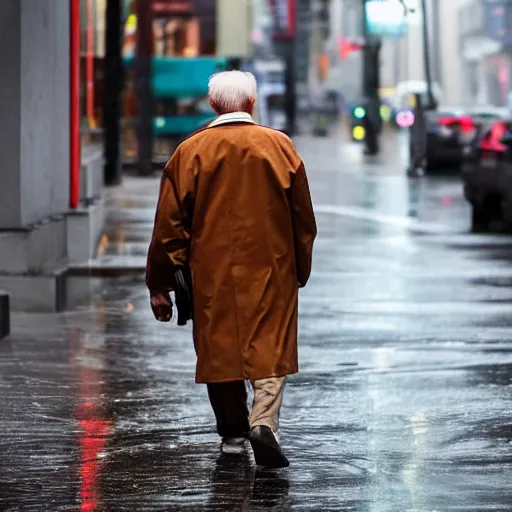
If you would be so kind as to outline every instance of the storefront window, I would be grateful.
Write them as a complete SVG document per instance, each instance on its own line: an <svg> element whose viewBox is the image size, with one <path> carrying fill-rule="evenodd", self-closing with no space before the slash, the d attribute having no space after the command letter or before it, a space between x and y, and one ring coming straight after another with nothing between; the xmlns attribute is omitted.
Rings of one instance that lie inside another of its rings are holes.
<svg viewBox="0 0 512 512"><path fill-rule="evenodd" d="M152 43L153 55L158 60L163 57L191 58L214 53L215 31L215 2L177 2L173 11L173 2L161 2L153 3ZM155 144L154 155L169 155L177 138L182 135L175 133L176 128L168 128L178 116L205 116L212 112L207 99L194 97L159 97L155 98L154 107ZM126 69L123 96L123 117L122 121L124 158L127 162L137 158L137 143L134 128L138 110L138 104L135 92L135 70L133 65L127 65ZM126 0L124 5L123 38L122 50L124 59L130 61L136 54L138 22L137 15L138 11L136 0ZM162 61L154 63L157 70L162 68ZM187 80L182 76L168 79L180 81ZM183 130L187 131L185 122ZM177 126L176 121L172 126Z"/></svg>

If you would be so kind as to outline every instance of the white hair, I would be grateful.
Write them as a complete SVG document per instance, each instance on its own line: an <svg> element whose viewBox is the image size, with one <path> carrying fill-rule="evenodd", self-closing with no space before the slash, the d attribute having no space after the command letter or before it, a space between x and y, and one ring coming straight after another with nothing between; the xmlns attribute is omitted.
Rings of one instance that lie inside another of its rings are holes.
<svg viewBox="0 0 512 512"><path fill-rule="evenodd" d="M208 85L208 94L211 101L222 113L228 113L246 110L248 104L251 100L255 101L257 97L257 85L255 77L252 73L235 70L216 73L210 77Z"/></svg>

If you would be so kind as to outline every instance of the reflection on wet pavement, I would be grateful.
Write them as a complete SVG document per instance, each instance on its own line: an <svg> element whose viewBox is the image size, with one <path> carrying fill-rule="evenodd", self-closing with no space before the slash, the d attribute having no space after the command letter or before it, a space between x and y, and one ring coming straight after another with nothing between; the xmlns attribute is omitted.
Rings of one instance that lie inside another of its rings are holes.
<svg viewBox="0 0 512 512"><path fill-rule="evenodd" d="M419 512L508 512L512 511L512 269L510 265L512 238L471 236L467 232L468 216L457 181L438 179L412 183L398 174L371 178L327 168L310 168L310 180L316 205L357 209L341 214L325 211L317 216L320 230L311 285L301 292L300 373L290 379L283 410L282 437L292 467L279 472L256 470L251 455L237 459L221 456L205 388L194 383L194 354L189 328L157 324L152 318L140 270L150 232L158 180L127 180L122 191L110 191L109 227L100 261L76 269L78 275L131 263L129 270L106 278L90 303L68 313L50 315L16 314L13 319L13 337L0 343L0 511L130 511L175 510ZM389 219L410 218L445 230L417 230ZM362 218L359 208L382 216Z"/></svg>

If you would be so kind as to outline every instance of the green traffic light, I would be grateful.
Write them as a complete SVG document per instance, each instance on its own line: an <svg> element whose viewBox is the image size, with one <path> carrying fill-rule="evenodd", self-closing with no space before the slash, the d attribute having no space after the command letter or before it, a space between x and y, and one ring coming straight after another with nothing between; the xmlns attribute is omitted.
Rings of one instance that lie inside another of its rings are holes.
<svg viewBox="0 0 512 512"><path fill-rule="evenodd" d="M356 119L360 119L364 118L366 114L366 110L362 107L356 107L354 110L354 116Z"/></svg>

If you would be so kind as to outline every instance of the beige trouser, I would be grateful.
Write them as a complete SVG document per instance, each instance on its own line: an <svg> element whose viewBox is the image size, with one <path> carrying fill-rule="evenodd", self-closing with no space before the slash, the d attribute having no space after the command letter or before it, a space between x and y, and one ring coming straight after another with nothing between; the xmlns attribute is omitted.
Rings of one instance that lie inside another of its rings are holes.
<svg viewBox="0 0 512 512"><path fill-rule="evenodd" d="M223 383L212 383L207 385L209 397L217 422L217 429L220 437L236 437L244 435L254 426L269 426L277 436L279 432L279 420L286 377L271 377L251 382L254 392L254 398L252 410L250 417L247 405L247 389L244 381L238 381Z"/></svg>
<svg viewBox="0 0 512 512"><path fill-rule="evenodd" d="M284 388L286 377L272 377L259 380L252 383L254 391L254 400L250 420L250 427L264 425L270 427L274 433L279 434L279 426L280 412L282 404Z"/></svg>

